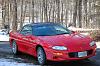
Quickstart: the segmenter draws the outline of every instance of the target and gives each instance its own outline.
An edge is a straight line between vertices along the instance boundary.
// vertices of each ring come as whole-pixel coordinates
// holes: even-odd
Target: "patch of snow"
[[[100,42],[96,42],[97,48],[100,48]]]
[[[80,28],[72,27],[72,26],[67,28],[70,30],[75,31],[91,31],[96,30],[100,30],[100,29],[88,29]]]
[[[79,34],[87,35],[87,36],[91,34],[87,33],[81,33]]]
[[[0,35],[0,41],[9,41],[9,35]]]
[[[10,59],[5,59],[1,58],[0,61],[0,66],[33,66],[33,64],[31,63],[21,63],[15,62],[11,62]]]
[[[9,41],[9,35],[7,33],[9,32],[5,29],[1,29],[0,32],[0,41]]]

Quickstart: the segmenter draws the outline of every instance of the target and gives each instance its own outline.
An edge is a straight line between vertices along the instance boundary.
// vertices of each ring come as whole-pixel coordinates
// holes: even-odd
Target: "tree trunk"
[[[63,2],[61,3],[62,7],[61,16],[61,21],[60,21],[62,25],[63,23],[63,15],[64,17],[63,12],[63,8],[64,10],[63,6]]]
[[[48,22],[48,18],[47,11],[47,0],[43,0],[43,4],[44,14],[44,18],[45,22]]]
[[[13,21],[12,25],[13,31],[17,31],[17,25],[18,27],[17,22],[17,0],[13,0],[13,11],[14,9],[13,17]]]
[[[83,27],[82,26],[82,20],[81,22],[82,18],[82,0],[78,0],[78,20],[79,28]]]
[[[5,24],[5,15],[6,17],[5,12],[5,2],[6,1],[2,0],[2,28],[4,28]]]
[[[89,27],[89,22],[86,21],[88,21],[87,18],[88,17],[87,14],[87,0],[84,0],[83,2],[85,15],[84,18],[85,26],[88,27]]]
[[[34,0],[32,0],[32,21],[34,24]]]
[[[60,0],[56,0],[57,6],[57,22],[61,23],[60,22]]]
[[[21,15],[20,24],[20,28],[22,28],[23,24],[23,0],[21,0]]]
[[[75,0],[75,3],[73,16],[73,26],[76,27],[76,23],[77,15],[77,0]]]
[[[29,0],[29,24],[31,21],[31,0]]]

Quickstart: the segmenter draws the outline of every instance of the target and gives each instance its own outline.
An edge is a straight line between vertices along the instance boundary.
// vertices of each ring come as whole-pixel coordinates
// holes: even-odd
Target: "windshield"
[[[58,35],[65,34],[69,34],[71,32],[69,30],[60,25],[44,25],[40,26],[34,26],[33,29],[33,35],[38,36],[47,36]]]

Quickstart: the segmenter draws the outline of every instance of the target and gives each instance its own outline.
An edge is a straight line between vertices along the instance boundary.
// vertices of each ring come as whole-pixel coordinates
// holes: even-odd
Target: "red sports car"
[[[78,33],[71,31],[64,27],[59,24],[55,23],[33,23],[35,24],[31,24],[25,25],[22,29],[17,32],[11,32],[10,35],[10,43],[12,50],[14,54],[18,54],[20,50],[20,52],[22,52],[27,53],[36,57],[37,57],[39,64],[43,65],[44,64],[46,63],[46,60],[57,61],[64,61],[81,60],[86,59],[91,57],[95,55],[96,51],[96,45],[95,41],[94,41],[88,36],[82,35]]]

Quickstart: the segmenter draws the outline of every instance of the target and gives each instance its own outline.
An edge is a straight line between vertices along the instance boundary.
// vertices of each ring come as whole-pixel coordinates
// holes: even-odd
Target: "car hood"
[[[44,41],[53,46],[67,46],[69,48],[76,47],[76,49],[80,47],[85,47],[83,48],[89,47],[89,43],[92,41],[90,37],[80,34],[63,34],[63,35],[49,36],[39,36],[38,38]],[[73,48],[73,50],[74,50],[74,49]]]

